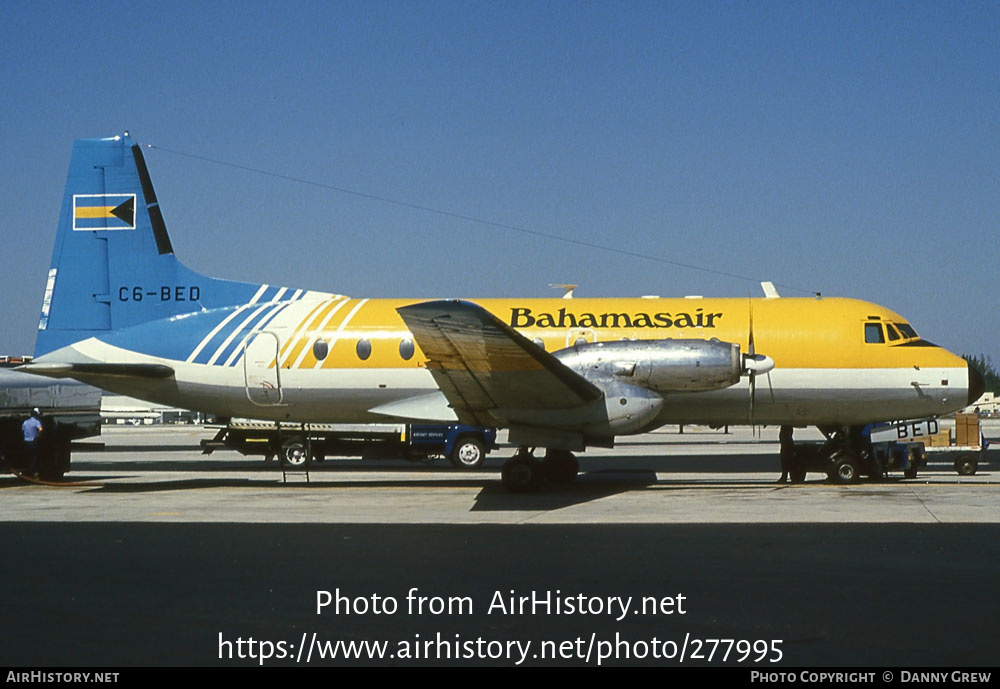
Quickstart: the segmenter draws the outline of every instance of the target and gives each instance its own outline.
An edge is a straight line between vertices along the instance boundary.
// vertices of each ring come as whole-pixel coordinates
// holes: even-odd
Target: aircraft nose
[[[969,372],[968,399],[968,405],[974,404],[984,392],[986,387],[984,378],[978,370],[970,364],[967,364]]]

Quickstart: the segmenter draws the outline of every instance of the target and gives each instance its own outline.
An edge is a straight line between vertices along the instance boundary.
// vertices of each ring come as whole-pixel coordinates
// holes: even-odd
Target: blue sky
[[[504,224],[776,283],[785,297],[813,293],[869,299],[906,315],[922,335],[956,352],[985,353],[1000,363],[997,319],[1000,180],[1000,5],[982,2],[303,2],[255,3],[12,2],[0,9],[4,97],[0,101],[2,288],[7,297],[0,353],[30,353],[73,139],[129,132],[153,147],[146,155],[177,255],[195,270],[226,277],[375,297],[556,296],[548,282],[579,282],[578,296],[760,295],[757,283],[569,244],[200,161],[172,150]]]

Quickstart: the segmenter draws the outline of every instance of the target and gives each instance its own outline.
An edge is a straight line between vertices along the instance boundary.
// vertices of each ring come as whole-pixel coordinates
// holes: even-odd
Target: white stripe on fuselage
[[[228,316],[224,319],[213,329],[205,337],[186,359],[186,363],[192,363],[210,341],[228,324],[241,313],[250,307],[250,304],[245,304],[236,309]]]
[[[258,302],[270,287],[268,284],[262,284],[254,295],[247,304],[242,305],[216,326],[199,344],[186,360],[188,362],[193,362],[205,347],[212,339],[219,332],[231,321],[239,314]],[[275,298],[270,301],[278,301],[287,289],[282,286],[276,294]],[[218,349],[208,363],[214,363],[215,358],[219,355]]]
[[[263,283],[258,290],[248,303],[250,305],[257,303],[258,300],[262,298],[263,294],[269,289],[269,285]]]
[[[232,331],[225,339],[208,361],[208,365],[212,365],[216,363],[218,359],[221,355],[246,325],[264,310],[271,305],[270,302],[260,306],[256,309],[248,316],[236,327]]]
[[[295,361],[296,367],[301,363],[307,352],[311,351],[317,340],[322,337],[327,325],[333,318],[334,314],[338,312],[342,306],[345,306],[351,299],[346,299],[332,308],[315,330],[316,334],[309,336],[309,341],[299,354]],[[333,349],[333,343],[337,341],[336,333],[330,343],[330,348]],[[353,315],[353,311],[346,316],[349,318]],[[310,335],[307,331],[304,335]]]
[[[311,350],[313,345],[318,338],[325,336],[323,329],[337,311],[350,301],[346,300],[336,306],[320,325],[317,330],[317,334],[310,337],[307,346],[302,348],[295,360],[290,367],[296,370]],[[362,299],[350,310],[330,337],[328,345],[331,352],[339,337],[346,326],[363,305],[369,301],[368,299]],[[316,366],[321,365],[322,361],[317,361]]]
[[[286,314],[283,320],[290,321],[283,326],[287,327],[294,323],[298,324],[292,332],[281,344],[282,354],[278,365],[284,367],[301,338],[309,336],[308,344],[304,351],[311,349],[316,339],[315,335],[310,336],[311,332],[317,330],[321,331],[339,310],[351,300],[351,299],[336,297],[343,300],[334,303],[335,305],[317,328],[311,328],[311,322],[322,309],[315,305],[308,313],[292,313]]]
[[[361,300],[343,319],[330,339],[329,346],[331,352],[334,346],[347,326],[356,314],[369,300],[367,298]],[[317,360],[313,367],[314,369],[322,367],[323,361]],[[295,365],[297,368],[302,360],[301,354]]]
[[[268,313],[259,321],[257,326],[243,337],[239,345],[233,351],[223,364],[225,366],[230,366],[237,358],[243,354],[247,343],[251,337],[258,333],[263,326],[267,324],[277,311],[279,311],[287,306],[289,302],[281,302],[274,305]],[[238,332],[242,330],[242,326],[235,331]]]

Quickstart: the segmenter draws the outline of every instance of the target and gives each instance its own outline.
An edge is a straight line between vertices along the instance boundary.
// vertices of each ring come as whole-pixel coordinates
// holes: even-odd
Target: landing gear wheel
[[[955,460],[954,465],[956,471],[959,475],[966,476],[970,476],[975,474],[978,468],[978,462],[976,457],[971,454],[962,454]]]
[[[792,483],[803,483],[805,480],[807,472],[806,469],[800,466],[795,466],[789,470],[789,476]]]
[[[281,447],[280,458],[282,466],[297,469],[307,467],[310,461],[310,456],[304,439],[296,438],[291,438],[283,442]]]
[[[451,462],[456,468],[469,470],[479,468],[485,460],[486,454],[484,444],[476,438],[467,436],[459,438],[456,442],[453,448],[449,458]]]
[[[531,454],[525,451],[520,451],[504,463],[501,474],[503,485],[510,491],[516,493],[533,491],[537,488],[541,480],[541,465]]]
[[[848,451],[842,451],[833,457],[827,471],[828,477],[832,483],[845,484],[857,482],[860,475],[859,463],[857,458]]]
[[[576,458],[571,452],[562,450],[549,450],[542,462],[542,469],[546,477],[553,483],[569,483],[576,479],[579,471],[579,464]]]

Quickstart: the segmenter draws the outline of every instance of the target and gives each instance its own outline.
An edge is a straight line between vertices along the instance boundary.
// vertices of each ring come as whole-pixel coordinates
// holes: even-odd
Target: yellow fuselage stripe
[[[865,322],[907,323],[901,316],[876,304],[848,299],[719,299],[697,299],[494,299],[472,300],[527,337],[541,339],[549,353],[573,344],[576,337],[599,341],[630,339],[712,339],[738,343],[744,353],[748,351],[750,314],[752,309],[755,351],[772,357],[779,368],[873,368],[965,367],[963,359],[939,347],[898,342],[866,343],[864,337]],[[401,339],[412,338],[395,309],[421,300],[384,299],[368,301],[338,335],[322,367],[326,368],[409,368],[425,366],[426,358],[418,348],[414,357],[405,361],[398,352]],[[294,337],[296,354],[314,337],[327,337],[338,330],[339,324],[330,322],[320,331],[297,331]],[[356,355],[357,340],[367,338],[372,344],[372,355],[362,362]],[[315,363],[310,355],[300,367],[310,367]],[[285,357],[286,365],[295,360],[295,356]]]

